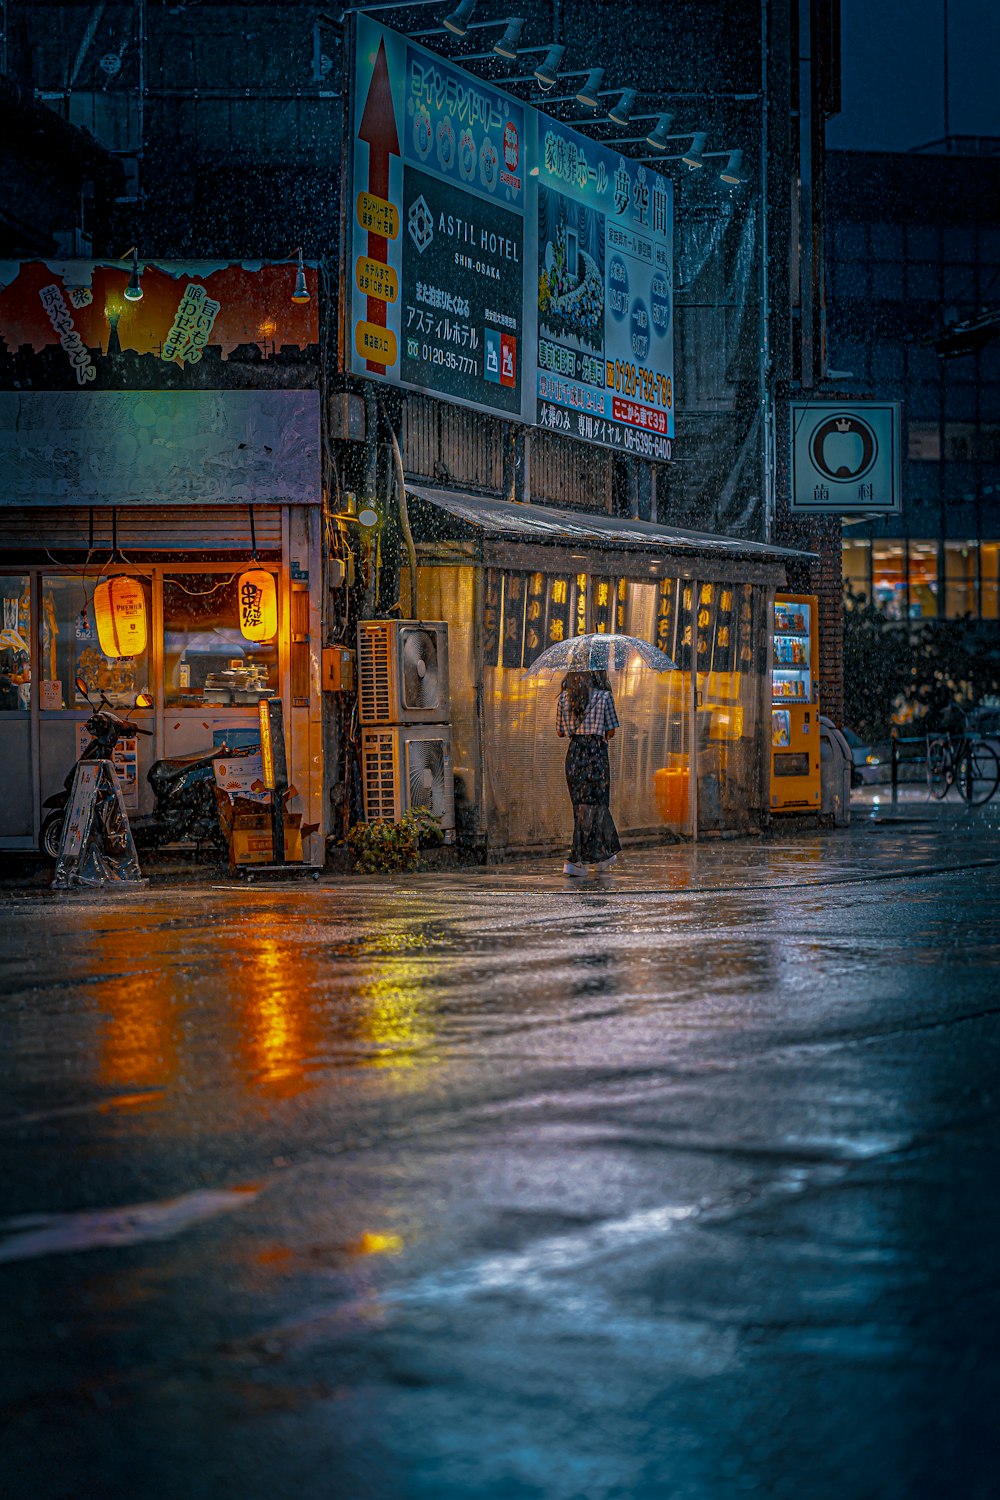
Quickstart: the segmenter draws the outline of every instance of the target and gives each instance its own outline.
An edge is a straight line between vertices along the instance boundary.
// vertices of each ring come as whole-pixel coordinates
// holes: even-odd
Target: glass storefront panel
[[[843,544],[843,577],[851,595],[870,603],[871,585],[870,577],[871,561],[871,542],[866,540],[852,541],[845,540]]]
[[[1000,599],[997,594],[1000,589],[1000,541],[985,541],[980,544],[981,562],[981,609],[983,618],[994,620],[1000,618]]]
[[[911,619],[933,619],[938,615],[938,546],[936,541],[911,540],[909,544],[909,588],[910,596],[909,613]]]
[[[116,658],[107,656],[101,649],[93,606],[94,589],[99,580],[96,576],[42,575],[40,599],[40,707],[42,711],[83,710],[88,707],[87,698],[76,689],[76,678],[81,678],[93,696],[103,695],[114,708],[132,709],[136,694],[149,689],[150,675],[149,648],[141,656]],[[140,578],[145,598],[148,642],[151,622],[151,586],[148,578]]]
[[[173,574],[163,577],[164,701],[168,706],[251,705],[278,691],[278,639],[260,643],[247,641],[240,630],[238,600],[238,572]]]
[[[906,576],[905,571],[905,544],[902,540],[874,542],[872,549],[873,589],[874,603],[888,619],[901,620],[905,617]]]
[[[31,594],[29,576],[16,574],[0,576],[0,711],[28,713],[30,709],[31,677]]]
[[[974,541],[945,543],[945,612],[948,618],[962,618],[968,615],[976,616],[978,612],[978,548]]]

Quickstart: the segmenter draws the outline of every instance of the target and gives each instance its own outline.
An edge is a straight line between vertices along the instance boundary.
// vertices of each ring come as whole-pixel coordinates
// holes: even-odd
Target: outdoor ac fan
[[[403,680],[403,701],[406,708],[417,709],[429,709],[438,705],[441,695],[441,678],[438,659],[438,646],[436,633],[420,628],[401,628],[400,652]]]
[[[424,807],[435,817],[444,817],[448,809],[445,767],[445,743],[439,739],[409,740],[406,745],[407,775],[410,807]]]

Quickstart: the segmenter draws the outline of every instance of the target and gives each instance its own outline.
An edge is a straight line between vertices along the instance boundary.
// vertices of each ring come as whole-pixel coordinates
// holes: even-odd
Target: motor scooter
[[[158,760],[150,767],[146,777],[156,799],[153,814],[128,818],[137,847],[156,847],[182,841],[192,841],[222,850],[227,846],[219,820],[215,794],[214,760],[241,754],[222,745],[203,752]],[[58,860],[64,818],[71,795],[77,763],[111,758],[119,740],[135,733],[149,737],[153,732],[129,721],[134,708],[150,705],[141,693],[127,716],[116,715],[102,693],[100,703],[95,706],[84,681],[77,677],[76,687],[94,711],[85,726],[91,738],[67,776],[62,790],[45,799],[40,839],[43,853],[52,861]]]

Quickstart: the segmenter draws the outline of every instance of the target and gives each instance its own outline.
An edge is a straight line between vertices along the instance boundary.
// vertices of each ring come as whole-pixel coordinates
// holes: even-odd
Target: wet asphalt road
[[[997,1495],[1000,1299],[997,1202],[1000,886],[996,829],[913,825],[635,855],[615,878],[573,887],[542,865],[373,883],[155,889],[117,901],[8,892],[2,899],[0,1167],[0,1494],[26,1500],[474,1500],[803,1500],[990,1500]]]

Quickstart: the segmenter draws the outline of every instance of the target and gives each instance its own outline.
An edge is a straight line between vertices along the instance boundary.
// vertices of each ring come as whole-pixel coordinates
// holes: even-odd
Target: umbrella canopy
[[[625,669],[637,656],[651,670],[659,672],[676,669],[676,664],[655,646],[638,638],[626,635],[591,633],[565,639],[546,649],[522,675],[526,677],[544,672],[600,670],[604,671]]]

